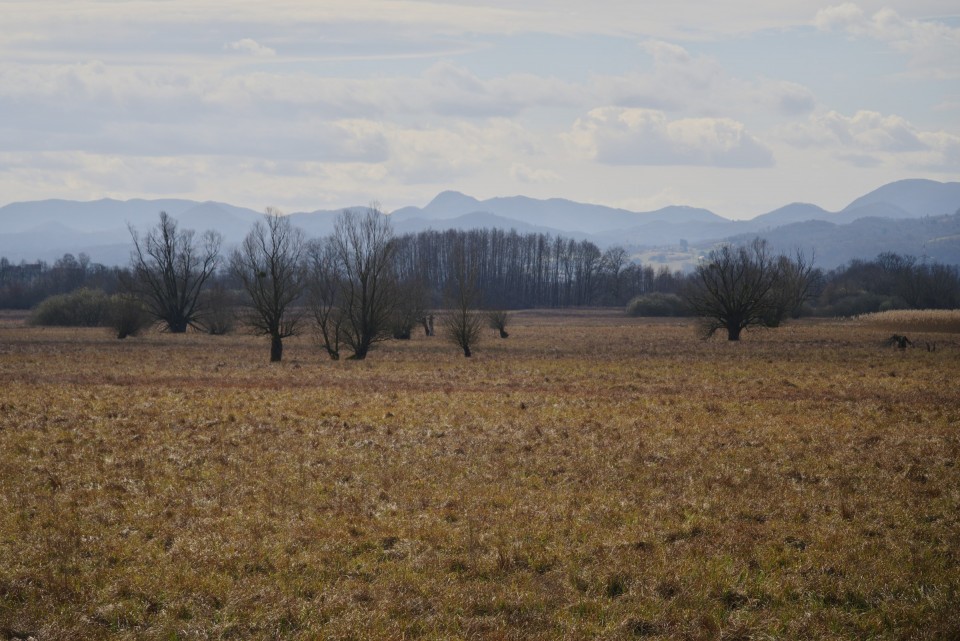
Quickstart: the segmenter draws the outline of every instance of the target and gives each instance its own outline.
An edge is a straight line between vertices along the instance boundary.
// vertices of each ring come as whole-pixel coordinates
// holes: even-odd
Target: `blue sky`
[[[960,7],[945,1],[815,2],[678,1],[666,6],[622,0],[500,2],[365,0],[342,3],[295,0],[222,2],[211,0],[0,0],[0,203],[57,197],[70,199],[179,197],[219,200],[259,209],[275,205],[287,211],[332,209],[378,201],[387,209],[424,204],[441,190],[454,189],[481,198],[519,194],[566,198],[645,211],[673,203],[705,207],[730,218],[747,218],[799,199],[837,210],[872,188],[905,177],[958,180],[960,155]]]

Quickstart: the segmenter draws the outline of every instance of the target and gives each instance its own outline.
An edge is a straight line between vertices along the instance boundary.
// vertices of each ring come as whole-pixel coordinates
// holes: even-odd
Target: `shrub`
[[[123,339],[129,336],[134,336],[151,323],[150,315],[139,298],[128,294],[116,294],[109,299],[109,310],[105,318],[105,325],[116,331],[117,339]]]
[[[837,299],[828,305],[817,309],[817,314],[821,316],[836,317],[850,317],[882,311],[889,311],[906,307],[905,303],[901,298],[867,292],[850,294]]]
[[[31,314],[28,322],[33,325],[42,326],[94,327],[102,325],[109,311],[110,305],[110,299],[104,291],[82,288],[69,293],[51,296],[38,304]]]
[[[664,317],[689,315],[689,311],[683,300],[675,294],[657,293],[651,293],[633,298],[626,307],[626,312],[629,316],[640,317]]]
[[[240,303],[240,297],[237,292],[229,290],[221,283],[215,283],[201,295],[200,300],[203,310],[198,316],[198,326],[204,331],[212,335],[225,335],[231,333],[236,328],[237,316],[236,309]]]
[[[498,331],[501,338],[507,338],[509,335],[506,329],[506,327],[509,321],[509,313],[503,310],[492,310],[487,312],[487,316],[488,324],[490,328]]]

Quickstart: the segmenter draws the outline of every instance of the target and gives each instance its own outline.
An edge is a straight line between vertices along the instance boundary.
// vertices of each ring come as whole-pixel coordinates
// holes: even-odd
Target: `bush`
[[[509,313],[503,310],[492,310],[487,312],[487,316],[488,324],[490,328],[498,331],[501,338],[507,338],[509,335],[506,329],[506,327],[509,321]]]
[[[831,317],[851,317],[871,313],[901,309],[906,307],[905,301],[896,297],[867,292],[861,292],[844,296],[835,300],[830,304],[817,309],[817,315]]]
[[[198,326],[210,335],[225,335],[231,333],[236,328],[237,316],[236,309],[241,303],[241,298],[237,292],[226,289],[222,283],[215,283],[200,296],[202,311],[198,316]]]
[[[668,317],[689,315],[689,311],[683,300],[675,294],[651,293],[633,298],[626,307],[626,312],[629,316],[640,317]]]
[[[30,324],[40,326],[95,327],[103,324],[110,310],[110,299],[104,291],[82,288],[69,293],[51,296],[40,303],[34,309],[29,319]]]
[[[140,300],[136,297],[128,294],[117,294],[109,299],[109,310],[105,318],[105,324],[116,332],[118,339],[123,339],[129,336],[134,336],[151,323],[150,316]]]

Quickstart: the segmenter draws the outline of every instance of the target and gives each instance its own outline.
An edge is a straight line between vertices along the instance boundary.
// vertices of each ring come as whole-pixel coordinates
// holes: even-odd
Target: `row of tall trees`
[[[621,306],[634,296],[655,291],[676,293],[682,285],[683,275],[666,269],[657,270],[631,263],[624,248],[615,247],[603,252],[593,242],[535,233],[522,234],[498,229],[426,231],[397,238],[396,267],[400,280],[409,282],[418,280],[436,296],[441,296],[454,278],[455,255],[459,252],[474,264],[477,289],[483,293],[483,303],[486,307],[505,309],[532,307]]]
[[[483,324],[491,324],[506,338],[504,310],[521,307],[556,307],[590,305],[621,305],[633,296],[646,303],[637,310],[666,306],[671,312],[702,316],[706,336],[723,329],[732,341],[751,325],[776,326],[808,304],[842,301],[870,287],[891,306],[954,307],[960,305],[960,276],[955,268],[888,253],[823,276],[802,253],[776,256],[760,238],[745,247],[721,246],[709,253],[690,276],[634,264],[621,247],[602,251],[589,241],[497,230],[431,231],[394,237],[388,218],[375,207],[366,211],[344,211],[329,237],[309,240],[278,211],[270,209],[229,257],[221,255],[222,237],[212,230],[198,236],[161,211],[158,224],[143,235],[131,228],[134,249],[129,269],[109,270],[68,254],[46,271],[0,262],[0,286],[39,282],[50,294],[85,286],[98,279],[111,289],[135,295],[151,317],[175,334],[196,326],[216,334],[231,327],[239,291],[243,295],[246,325],[271,338],[271,360],[282,359],[283,339],[311,326],[330,358],[364,358],[376,343],[391,338],[409,338],[417,324],[433,335],[432,309],[446,309],[440,317],[442,332],[468,356]]]
[[[960,270],[957,266],[919,260],[915,257],[892,253],[882,253],[872,260],[853,260],[845,266],[825,275],[822,291],[815,303],[819,313],[837,316],[845,316],[901,308],[928,309],[960,309]]]
[[[604,253],[593,243],[533,234],[488,230],[425,232],[395,238],[388,219],[375,206],[367,211],[344,211],[330,237],[309,240],[277,211],[270,210],[226,261],[220,261],[220,235],[209,231],[197,240],[192,232],[180,230],[171,218],[161,212],[159,224],[142,237],[131,229],[134,245],[130,288],[142,297],[150,313],[172,333],[207,324],[215,310],[205,306],[202,291],[222,263],[248,299],[247,325],[271,339],[271,360],[282,360],[283,339],[300,332],[309,314],[323,348],[335,360],[346,350],[351,358],[363,359],[375,344],[389,338],[407,338],[418,323],[423,323],[428,334],[434,330],[426,322],[426,309],[450,308],[442,317],[443,332],[469,356],[482,325],[495,322],[504,337],[502,312],[492,320],[477,313],[479,307],[496,310],[519,307],[588,305],[606,301],[618,304],[633,293],[679,287],[681,275],[629,266],[624,250],[617,248]]]
[[[103,291],[112,294],[120,289],[120,279],[123,269],[116,267],[108,267],[91,261],[89,256],[82,252],[77,255],[66,253],[52,264],[42,262],[13,264],[5,258],[0,257],[0,309],[29,309],[51,296],[68,293],[84,287]]]

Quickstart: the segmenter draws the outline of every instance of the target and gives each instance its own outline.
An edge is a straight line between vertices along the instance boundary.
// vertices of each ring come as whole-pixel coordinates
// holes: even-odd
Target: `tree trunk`
[[[188,327],[188,323],[184,321],[179,320],[176,320],[168,322],[168,330],[172,333],[185,333]]]
[[[727,326],[728,334],[728,341],[739,341],[742,329],[739,324],[730,324]]]
[[[499,329],[500,338],[504,339],[508,338],[509,334],[502,328]]]
[[[470,357],[473,355],[472,354],[468,344],[463,347],[464,355],[466,357]]]
[[[282,358],[283,347],[282,344],[282,338],[278,335],[273,335],[271,338],[271,345],[270,362],[280,362]]]
[[[349,357],[349,360],[364,360],[369,350],[369,345],[361,343],[356,350],[353,355]]]

